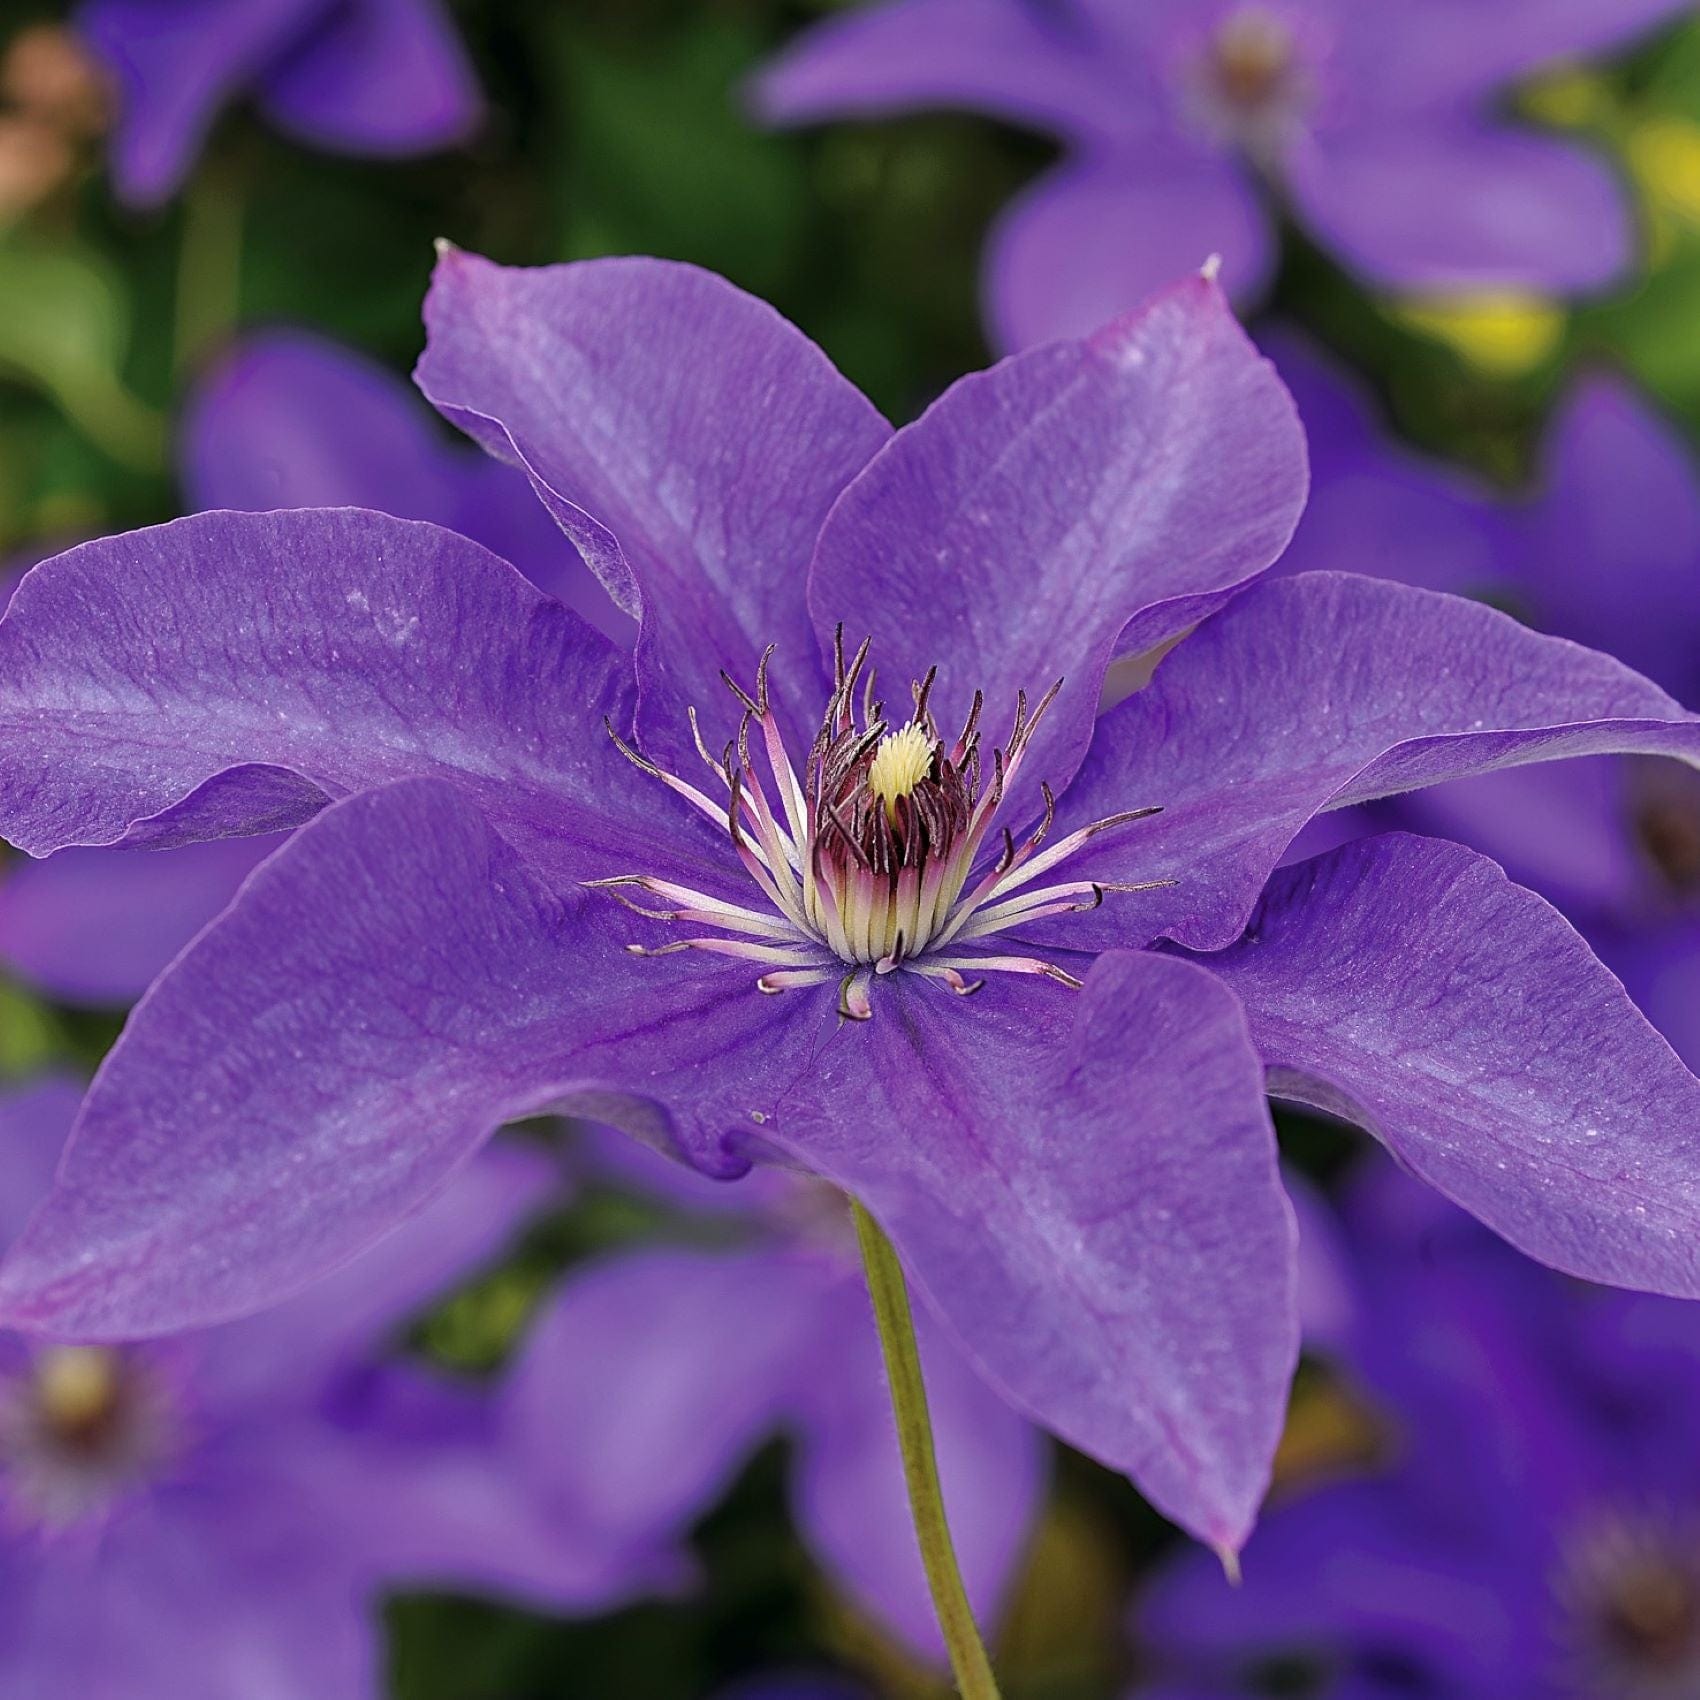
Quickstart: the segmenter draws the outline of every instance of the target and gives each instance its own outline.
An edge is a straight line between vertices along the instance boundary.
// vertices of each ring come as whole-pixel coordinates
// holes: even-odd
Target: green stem
[[[224,342],[233,332],[240,317],[245,197],[239,167],[214,155],[193,178],[184,197],[178,267],[173,352],[175,374],[180,379],[191,373],[201,358]]]
[[[997,1685],[966,1596],[949,1529],[938,1475],[932,1428],[906,1284],[897,1256],[882,1229],[854,1198],[851,1206],[889,1381],[907,1489],[927,1579],[961,1700],[999,1700]]]

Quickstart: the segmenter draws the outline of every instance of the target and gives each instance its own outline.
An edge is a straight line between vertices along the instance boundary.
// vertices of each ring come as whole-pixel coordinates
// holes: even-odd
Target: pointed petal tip
[[[1200,275],[1207,283],[1214,284],[1219,282],[1223,264],[1223,259],[1220,253],[1216,252],[1207,257],[1200,269]]]
[[[1220,1563],[1226,1580],[1231,1587],[1237,1588],[1242,1585],[1243,1575],[1239,1552],[1237,1548],[1226,1543],[1217,1543],[1212,1546],[1212,1550]]]

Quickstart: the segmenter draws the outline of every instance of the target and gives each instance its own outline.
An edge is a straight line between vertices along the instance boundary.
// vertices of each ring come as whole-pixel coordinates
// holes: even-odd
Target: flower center
[[[117,1355],[99,1348],[67,1347],[48,1349],[37,1359],[35,1384],[37,1400],[44,1427],[67,1451],[96,1453],[111,1436],[122,1411],[124,1384]]]
[[[1312,82],[1295,25],[1274,7],[1252,1],[1231,10],[1213,29],[1187,71],[1184,82],[1195,122],[1220,143],[1238,147],[1265,164],[1314,103]]]
[[[1618,1578],[1615,1590],[1604,1603],[1602,1624],[1607,1642],[1631,1664],[1652,1671],[1700,1668],[1700,1597],[1694,1575],[1654,1562],[1644,1561]]]
[[[1670,893],[1681,898],[1700,895],[1700,777],[1684,769],[1670,775],[1660,773],[1650,764],[1637,766],[1633,787],[1632,820],[1637,841]]]
[[[140,1356],[102,1347],[47,1347],[36,1354],[25,1374],[0,1386],[0,1471],[16,1507],[31,1520],[51,1526],[65,1525],[109,1503],[120,1490],[150,1476],[170,1453],[172,1405],[162,1381]]]
[[[1669,1517],[1635,1517],[1598,1525],[1573,1549],[1560,1588],[1575,1665],[1573,1673],[1578,1694],[1615,1696],[1617,1700],[1673,1700],[1700,1692],[1700,1546],[1691,1527],[1680,1527]]]
[[[870,1016],[869,988],[877,977],[902,970],[939,980],[962,996],[980,989],[985,971],[1039,974],[1070,987],[1080,983],[1057,965],[1032,956],[972,948],[1031,922],[1098,907],[1107,891],[1146,890],[1172,881],[1119,885],[1080,880],[1037,884],[1098,833],[1159,812],[1147,806],[1092,823],[1047,846],[1055,799],[1043,783],[1044,817],[1023,841],[995,824],[1009,787],[1061,682],[1031,708],[1020,692],[1009,738],[983,762],[979,723],[984,699],[977,692],[959,734],[947,739],[931,713],[935,669],[911,687],[912,712],[894,731],[874,695],[867,642],[847,661],[840,633],[835,646],[835,687],[799,778],[768,697],[769,650],[760,663],[753,696],[727,680],[744,713],[735,738],[716,759],[703,744],[694,708],[689,716],[699,753],[726,795],[722,803],[649,761],[608,729],[622,753],[718,824],[766,904],[755,909],[639,873],[589,881],[649,918],[706,925],[732,937],[696,936],[657,947],[627,946],[636,955],[658,955],[696,948],[762,963],[757,989],[772,993],[839,979],[841,1014],[857,1020]],[[664,910],[641,907],[620,893],[633,885],[670,903]],[[757,769],[756,749],[765,757],[766,777]]]

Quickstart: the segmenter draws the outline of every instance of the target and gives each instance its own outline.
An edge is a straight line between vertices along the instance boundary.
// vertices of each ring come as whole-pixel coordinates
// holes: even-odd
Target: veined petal
[[[430,521],[471,538],[519,568],[540,588],[555,595],[625,648],[636,634],[530,492],[521,474],[466,445],[444,441],[440,426],[413,387],[375,361],[319,336],[296,330],[272,330],[243,337],[195,389],[186,409],[178,447],[186,493],[194,508],[365,507],[407,519]]]
[[[203,1332],[197,1339],[197,1386],[202,1399],[276,1409],[294,1396],[316,1396],[335,1371],[377,1356],[428,1307],[502,1258],[527,1219],[565,1198],[557,1163],[547,1154],[515,1142],[500,1142],[463,1167],[420,1213],[344,1270],[264,1315]]]
[[[695,838],[713,863],[713,833],[684,817],[655,810],[652,788],[610,745],[599,718],[630,713],[629,663],[599,634],[473,542],[431,526],[345,508],[254,514],[211,513],[82,546],[33,570],[14,596],[0,633],[0,833],[36,856],[68,844],[175,843],[294,827],[335,797],[416,775],[447,776],[478,795],[490,816],[544,865],[580,876],[639,855],[646,871]],[[687,852],[677,866],[698,881],[713,874]],[[594,838],[594,867],[581,868],[579,853]]]
[[[429,400],[491,452],[524,468],[542,501],[623,609],[643,615],[637,656],[644,702],[642,729],[649,753],[694,761],[684,710],[726,702],[721,668],[747,688],[769,643],[784,657],[772,680],[794,735],[814,728],[828,688],[804,609],[804,578],[815,536],[834,498],[889,435],[889,426],[816,347],[765,304],[695,267],[650,259],[614,259],[516,270],[449,248],[439,261],[425,309],[429,341],[415,376]]]
[[[1275,1092],[1364,1124],[1420,1176],[1535,1258],[1584,1278],[1690,1297],[1700,1295],[1700,1086],[1565,920],[1540,897],[1510,883],[1493,863],[1458,845],[1396,834],[1363,841],[1276,874],[1242,942],[1204,960],[1243,1000]]]
[[[1101,720],[1088,762],[1058,810],[1058,833],[1137,801],[1162,804],[1164,813],[1124,833],[1107,833],[1069,861],[1069,877],[1110,882],[1173,878],[1174,888],[1109,898],[1099,911],[1048,925],[1068,929],[1047,935],[1078,949],[1143,943],[1163,932],[1198,950],[1222,948],[1238,937],[1269,874],[1301,827],[1318,812],[1501,768],[1561,757],[1613,752],[1663,753],[1700,765],[1700,720],[1639,675],[1592,650],[1535,633],[1478,602],[1352,575],[1313,572],[1258,586],[1190,636],[1162,661],[1152,682]]]
[[[841,1024],[832,995],[759,996],[744,965],[690,954],[658,965],[624,955],[629,918],[589,894],[562,899],[537,880],[458,787],[420,779],[347,800],[298,833],[142,1002],[91,1091],[55,1188],[0,1270],[0,1317],[15,1327],[87,1338],[129,1337],[219,1320],[273,1302],[341,1265],[430,1200],[498,1122],[553,1107],[615,1124],[730,1177],[763,1145],[866,1197],[970,1359],[1023,1409],[1134,1476],[1170,1514],[1219,1544],[1243,1538],[1266,1480],[1296,1349],[1293,1222],[1279,1184],[1259,1065],[1236,1002],[1197,966],[1145,953],[1102,961],[1077,996],[1044,981],[997,983],[967,1004],[902,975],[881,986],[877,1020]]]
[[[558,897],[480,815],[462,787],[415,779],[344,800],[296,835],[143,999],[90,1091],[55,1188],[0,1270],[0,1312],[11,1325],[83,1338],[133,1337],[220,1321],[277,1301],[344,1264],[425,1205],[500,1122],[557,1105],[622,1124],[733,1174],[748,1166],[725,1148],[724,1129],[758,1129],[807,1062],[815,1029],[832,1030],[832,999],[765,999],[753,989],[749,965],[668,965],[661,975],[623,953],[621,913],[590,893]],[[661,1093],[681,1108],[672,1122],[653,1104]]]
[[[1265,1486],[1297,1348],[1294,1221],[1280,1184],[1259,1069],[1237,1005],[1203,970],[1155,954],[1106,956],[1074,994],[1043,981],[1003,977],[966,1003],[902,976],[880,987],[876,1018],[844,1030],[765,1132],[783,1151],[861,1197],[890,1233],[915,1281],[977,1369],[1027,1414],[1112,1466],[1127,1471],[1161,1510],[1212,1544],[1235,1548],[1246,1535]]]
[[[918,422],[901,430],[846,490],[823,529],[810,577],[809,605],[824,639],[840,621],[854,640],[872,636],[871,657],[892,700],[938,665],[934,704],[942,721],[960,720],[974,691],[984,690],[990,729],[1022,689],[1034,698],[1061,677],[1065,687],[1034,737],[1019,785],[1036,802],[1041,779],[1061,790],[1084,756],[1111,655],[1149,650],[1217,609],[1280,553],[1299,518],[1306,486],[1304,446],[1295,411],[1272,369],[1245,337],[1215,282],[1196,276],[1090,338],[1039,348],[957,382]]]

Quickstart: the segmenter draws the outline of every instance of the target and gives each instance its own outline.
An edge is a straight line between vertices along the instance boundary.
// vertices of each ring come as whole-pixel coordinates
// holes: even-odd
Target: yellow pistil
[[[886,735],[879,744],[868,772],[868,786],[884,805],[888,823],[897,825],[897,801],[910,795],[931,770],[934,743],[921,726],[911,721],[897,732]]]
[[[111,1351],[94,1347],[54,1347],[42,1353],[35,1364],[35,1387],[40,1409],[50,1425],[58,1432],[75,1434],[100,1426],[112,1411],[119,1394],[119,1361]]]

